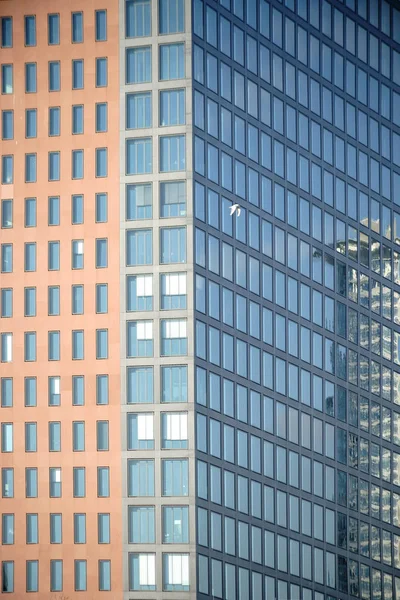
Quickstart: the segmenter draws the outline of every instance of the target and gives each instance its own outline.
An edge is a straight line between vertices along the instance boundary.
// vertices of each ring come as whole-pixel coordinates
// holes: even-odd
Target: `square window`
[[[128,230],[126,234],[126,262],[127,266],[152,265],[152,229],[147,229],[141,230]]]
[[[126,283],[127,297],[127,311],[144,311],[153,309],[153,296],[152,283],[153,279],[152,275],[133,275],[127,277]]]
[[[126,140],[126,163],[127,175],[131,175],[148,173],[152,173],[152,138],[137,138],[135,139],[130,139]]]
[[[173,182],[161,182],[160,187],[160,216],[164,218],[169,217],[179,217],[186,216],[186,185],[184,181],[180,182],[171,181]]]
[[[162,264],[181,263],[186,263],[186,227],[169,227],[160,229],[160,243],[161,247],[160,256],[160,261]]]
[[[131,185],[127,185],[126,190],[126,220],[152,219],[152,188],[151,184],[133,184]]]
[[[127,357],[131,358],[136,357],[153,357],[153,321],[127,321]]]
[[[175,356],[186,355],[188,350],[187,347],[187,323],[186,319],[165,319],[161,321],[161,356]]]
[[[187,413],[172,412],[174,413],[162,413],[162,449],[184,449],[188,448],[187,416]]]
[[[161,275],[161,310],[169,310],[186,309],[187,305],[187,296],[186,273],[170,273]]]

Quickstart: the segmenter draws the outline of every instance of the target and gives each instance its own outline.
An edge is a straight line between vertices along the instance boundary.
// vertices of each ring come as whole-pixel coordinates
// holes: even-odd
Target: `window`
[[[128,543],[132,544],[141,543],[155,543],[155,508],[152,506],[128,506]]]
[[[167,591],[187,591],[190,589],[189,582],[189,554],[163,554],[163,589]]]
[[[107,41],[107,14],[106,10],[96,10],[95,13],[96,41]]]
[[[72,332],[72,360],[84,360],[84,330],[76,330]]]
[[[85,467],[73,467],[73,497],[77,498],[78,497],[85,497]]]
[[[162,543],[189,543],[189,512],[187,506],[163,506],[162,521]]]
[[[49,64],[49,91],[51,92],[56,91],[60,91],[61,80],[60,71],[60,61],[50,61]]]
[[[85,403],[85,384],[83,375],[76,375],[72,377],[72,406],[83,406]]]
[[[185,13],[184,8],[184,0],[159,0],[159,34],[167,34],[184,32]]]
[[[2,592],[14,592],[14,561],[4,561],[1,563],[2,571]]]
[[[61,422],[49,422],[49,452],[61,452]]]
[[[13,224],[13,200],[1,200],[1,228],[12,228]]]
[[[126,140],[126,151],[127,175],[131,175],[147,173],[152,173],[152,138],[138,138],[136,139],[130,139]]]
[[[26,544],[38,544],[38,514],[28,513],[26,516]]]
[[[12,362],[12,347],[13,337],[12,333],[0,333],[1,343],[1,362]]]
[[[27,109],[25,113],[25,132],[26,138],[37,138],[37,109]]]
[[[12,244],[1,244],[1,273],[11,273],[13,269],[13,248]]]
[[[56,226],[60,224],[60,196],[52,196],[48,198],[48,226]]]
[[[49,110],[49,136],[59,136],[60,134],[60,125],[61,117],[60,113],[61,111],[60,107],[50,107]]]
[[[36,198],[26,198],[25,201],[25,227],[35,227],[36,225]]]
[[[170,228],[162,228],[160,233],[161,251],[160,261],[162,264],[181,263],[186,263],[186,227],[178,227],[174,228]]]
[[[71,21],[72,43],[83,43],[83,12],[73,12],[71,16]]]
[[[160,172],[177,171],[185,170],[185,135],[179,135],[177,136],[166,136],[160,137]]]
[[[31,272],[36,271],[36,243],[25,243],[25,271],[27,272]]]
[[[36,19],[34,15],[29,15],[24,17],[25,31],[25,46],[36,46]]]
[[[86,544],[86,514],[78,513],[74,513],[74,544]]]
[[[13,407],[13,378],[0,378],[0,407]]]
[[[179,79],[185,77],[184,50],[184,43],[175,43],[177,44],[160,45],[160,80],[164,80]]]
[[[107,513],[98,513],[98,544],[110,544],[110,515]]]
[[[48,406],[60,406],[61,402],[60,383],[60,376],[52,376],[48,378]]]
[[[147,496],[154,496],[154,460],[145,460],[141,459],[139,460],[128,459],[128,496],[132,497]]]
[[[127,48],[126,53],[126,84],[132,84],[150,82],[152,77],[151,47],[139,47],[135,48]]]
[[[144,311],[153,309],[153,292],[152,288],[153,279],[152,275],[139,275],[135,276],[128,276],[126,281],[127,299],[127,311]]]
[[[6,453],[13,452],[13,423],[1,423],[1,452]]]
[[[37,67],[36,63],[25,63],[25,89],[26,93],[35,93],[37,90]]]
[[[24,381],[24,405],[27,407],[32,407],[36,406],[37,402],[37,391],[36,378],[32,377],[26,377]]]
[[[187,323],[185,319],[170,319],[161,321],[161,356],[172,356],[187,355]]]
[[[60,331],[48,331],[48,360],[53,360],[60,361]]]
[[[1,318],[9,318],[13,316],[13,288],[2,288],[0,291],[0,303],[1,308],[0,313]]]
[[[36,316],[36,288],[34,287],[24,288],[24,315],[28,317],[29,316]]]
[[[111,560],[99,560],[98,563],[99,590],[100,591],[111,591]]]
[[[72,269],[84,269],[84,240],[72,240]]]
[[[60,243],[57,241],[48,242],[48,270],[59,270],[60,266]]]
[[[96,87],[106,87],[108,78],[108,63],[107,58],[96,58]]]
[[[186,273],[170,273],[161,275],[161,309],[164,310],[186,309],[187,299]]]
[[[108,375],[96,375],[96,405],[107,405],[109,396],[108,394],[109,390],[109,384]]]
[[[83,134],[84,130],[84,105],[73,105],[72,108],[72,134]]]
[[[126,0],[126,38],[138,37],[142,37],[151,35],[151,0]]]
[[[162,496],[188,496],[188,459],[162,459]]]
[[[81,59],[72,60],[72,89],[74,90],[79,89],[83,89],[84,85],[84,61]]]
[[[109,467],[97,467],[97,491],[98,497],[109,497],[110,493],[110,480]]]
[[[150,449],[154,449],[154,439],[153,418],[153,414],[141,413],[139,414],[127,413],[127,444],[128,450],[133,450],[142,449],[146,450]]]
[[[25,452],[37,452],[37,423],[25,423]]]
[[[72,150],[72,179],[82,179],[84,176],[84,150]]]
[[[126,220],[135,220],[152,218],[152,188],[151,184],[136,184],[134,185],[127,185],[126,192]]]
[[[60,314],[60,290],[59,286],[48,286],[48,316],[56,316]]]
[[[107,177],[108,173],[108,148],[96,148],[95,153],[95,171],[96,177]]]
[[[82,224],[84,220],[84,196],[80,194],[78,195],[73,195],[71,198],[71,221],[73,225],[78,224]]]
[[[2,514],[2,545],[10,545],[14,544],[14,514]]]
[[[15,158],[11,155],[3,155],[2,158],[2,174],[1,183],[4,184],[12,184],[13,182],[13,168],[14,164],[13,158]]]
[[[61,472],[61,468],[57,467],[49,467],[49,494],[50,498],[54,498],[63,496],[62,495]]]
[[[127,404],[140,403],[154,403],[154,375],[152,367],[129,367],[127,370]]]
[[[187,418],[187,413],[182,413],[175,412],[171,413],[162,413],[162,449],[186,449],[188,445]]]
[[[161,217],[177,217],[186,215],[186,189],[185,182],[161,182],[160,187],[160,209]]]
[[[14,135],[14,114],[13,110],[3,110],[2,113],[2,140],[9,140],[13,139]]]
[[[106,132],[108,127],[108,105],[105,101],[101,103],[96,103],[96,132]]]
[[[49,181],[58,181],[60,178],[60,152],[49,152],[48,159],[48,177]]]
[[[26,592],[38,592],[39,586],[39,561],[35,560],[26,560]]]
[[[155,554],[129,554],[129,590],[140,590],[145,591],[152,590],[156,590]]]
[[[127,129],[133,129],[151,127],[152,123],[152,100],[151,92],[145,92],[143,93],[127,94],[126,101],[127,102],[126,109],[126,125]]]
[[[50,513],[50,544],[62,544],[62,514],[54,513]]]
[[[153,356],[153,321],[127,321],[127,357],[149,357]]]
[[[37,155],[35,154],[25,154],[25,182],[30,183],[36,182],[36,167]]]
[[[185,90],[166,90],[160,92],[160,126],[166,126],[181,125],[185,124]]]
[[[3,94],[13,94],[13,65],[9,64],[3,64],[1,66],[2,86],[1,90]]]
[[[102,223],[107,222],[108,218],[108,195],[105,193],[97,193],[95,197],[95,217],[96,223]]]
[[[108,239],[96,239],[96,268],[106,268],[108,265]]]
[[[51,559],[50,562],[50,591],[55,592],[62,591],[63,587],[63,561],[59,559]]]
[[[104,314],[108,312],[108,284],[96,284],[96,314]]]
[[[24,332],[24,360],[27,362],[36,362],[36,332]]]
[[[74,560],[74,587],[75,591],[86,591],[87,587],[87,560]]]
[[[108,359],[108,329],[96,329],[96,359]]]
[[[152,264],[152,229],[144,230],[127,230],[126,247],[126,260],[127,266],[148,265]]]
[[[81,451],[85,451],[85,421],[74,421],[72,425],[73,435],[73,452]]]
[[[12,17],[8,17],[4,16],[5,17],[1,17],[1,48],[11,48],[13,44],[13,22]]]
[[[60,43],[60,22],[58,14],[48,14],[48,45],[56,45]]]
[[[14,472],[13,468],[1,468],[1,474],[2,496],[4,498],[14,498]]]

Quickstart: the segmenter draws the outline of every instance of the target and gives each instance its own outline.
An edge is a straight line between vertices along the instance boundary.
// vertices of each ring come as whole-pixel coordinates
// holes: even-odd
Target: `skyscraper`
[[[281,600],[400,600],[400,6],[396,0],[88,0],[57,3],[53,0],[2,0],[1,5],[1,266],[0,273],[1,483],[1,591],[24,599],[28,591],[41,598],[77,597],[134,600],[198,599]]]

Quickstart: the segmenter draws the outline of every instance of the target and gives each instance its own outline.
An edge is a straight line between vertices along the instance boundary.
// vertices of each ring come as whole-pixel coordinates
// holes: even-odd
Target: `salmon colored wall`
[[[119,77],[118,50],[118,0],[63,0],[5,0],[0,3],[0,16],[13,16],[13,49],[0,49],[0,63],[14,63],[14,95],[0,95],[0,109],[14,109],[14,141],[1,141],[1,154],[14,154],[14,185],[0,185],[0,199],[13,198],[14,224],[12,229],[0,230],[0,242],[14,244],[13,274],[0,274],[0,287],[13,287],[13,319],[0,319],[0,331],[13,331],[13,363],[0,365],[0,376],[14,378],[14,408],[0,408],[0,422],[14,422],[14,453],[0,455],[1,467],[14,466],[14,499],[0,499],[1,513],[15,513],[15,545],[0,547],[0,560],[15,560],[15,598],[26,598],[25,581],[25,560],[39,560],[39,593],[28,594],[32,598],[51,599],[62,595],[50,592],[49,559],[64,559],[64,596],[74,598],[73,559],[83,558],[88,560],[88,591],[79,595],[83,598],[98,598],[98,559],[112,559],[112,592],[102,592],[101,597],[122,598],[120,415],[119,278]],[[86,499],[72,498],[72,466],[86,466]],[[97,545],[97,512],[111,513],[111,545]],[[63,545],[49,544],[49,516],[51,512],[63,512]],[[72,424],[74,420],[86,420],[86,449],[84,453],[72,452]],[[25,545],[25,513],[39,513],[39,545]],[[47,334],[48,330],[61,330],[61,362],[47,362]],[[39,468],[39,499],[26,499],[24,474],[27,466]],[[101,361],[95,358],[95,328],[109,328],[109,359]],[[109,406],[95,406],[95,376],[109,373]],[[62,421],[62,453],[48,452],[48,421]],[[71,330],[85,329],[85,360],[76,362],[71,359]],[[84,283],[85,315],[71,316],[71,287],[72,283]],[[73,512],[86,513],[87,541],[85,545],[73,545]],[[24,453],[24,422],[38,422],[38,453]],[[23,331],[37,331],[37,362],[24,364]],[[53,466],[62,468],[62,499],[49,499],[48,469]],[[60,46],[47,46],[47,13],[60,13]],[[110,466],[110,499],[97,499],[97,466]],[[95,147],[108,147],[108,179],[96,179],[94,171]],[[72,375],[85,375],[85,407],[73,407],[71,398]],[[52,375],[61,375],[61,407],[48,407],[47,393],[48,377]],[[36,408],[24,408],[24,380],[26,376],[37,376],[38,404]],[[85,149],[84,180],[71,181],[71,149]],[[84,11],[84,43],[71,44],[71,11]],[[47,242],[60,239],[61,257],[60,271],[50,273],[47,268]],[[61,316],[47,316],[47,285],[60,285]],[[61,92],[48,92],[48,60],[61,60]],[[95,315],[95,283],[108,283],[108,315]],[[109,452],[96,452],[96,420],[109,420]],[[53,150],[61,151],[61,181],[48,183],[48,165],[47,152]],[[95,269],[95,240],[98,236],[108,238],[108,269]],[[94,17],[95,9],[107,9],[107,42],[95,42]],[[37,241],[37,272],[24,274],[24,243],[28,241]],[[95,224],[95,192],[108,192],[108,223]],[[37,183],[24,184],[24,156],[26,152],[37,152]],[[95,89],[95,57],[108,57],[108,87]],[[108,132],[95,134],[95,102],[108,102]],[[48,106],[61,106],[61,137],[48,137]],[[38,138],[25,140],[25,108],[38,108]],[[71,194],[84,194],[84,225],[71,225]],[[24,197],[37,197],[37,228],[24,228]],[[84,270],[71,270],[71,239],[84,239]],[[24,62],[37,62],[37,94],[25,94]],[[26,286],[37,286],[37,317],[24,317],[24,290]],[[24,15],[36,15],[37,46],[26,48],[24,44]],[[47,197],[59,194],[61,209],[60,226],[48,227]],[[84,104],[84,135],[73,136],[71,132],[72,104]],[[72,58],[84,58],[84,90],[72,91]]]

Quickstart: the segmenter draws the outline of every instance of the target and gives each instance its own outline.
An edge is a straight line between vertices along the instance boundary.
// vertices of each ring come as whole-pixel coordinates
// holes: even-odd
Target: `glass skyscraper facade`
[[[43,599],[104,596],[116,600],[347,600],[400,600],[400,3],[394,0],[97,0],[79,4],[37,0],[0,0],[1,69],[0,390],[1,496],[0,591],[18,599],[32,593]]]

